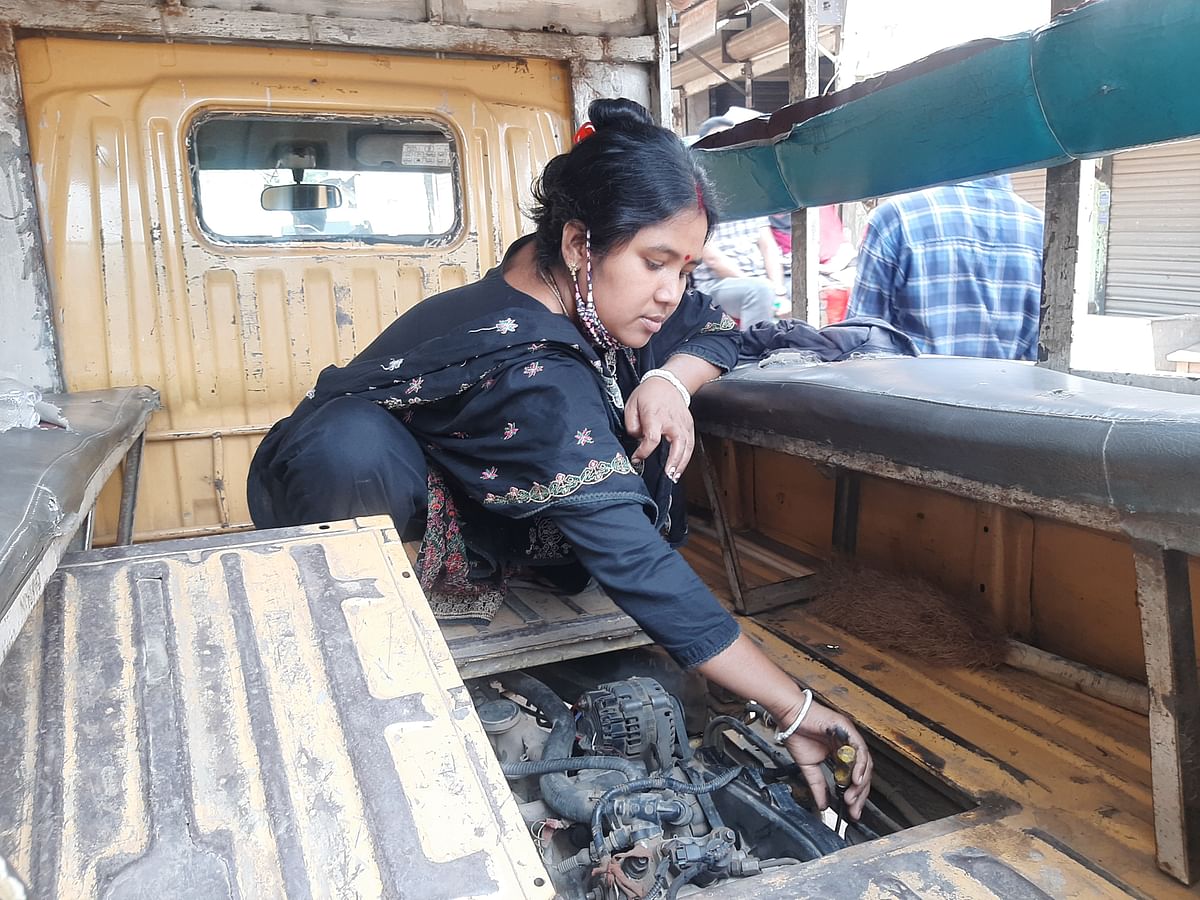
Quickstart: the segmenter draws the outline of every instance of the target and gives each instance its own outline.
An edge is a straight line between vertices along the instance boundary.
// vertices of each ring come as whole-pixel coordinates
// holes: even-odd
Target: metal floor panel
[[[553,890],[391,524],[378,519],[98,551],[67,557],[0,672],[0,852],[37,897],[550,897]]]

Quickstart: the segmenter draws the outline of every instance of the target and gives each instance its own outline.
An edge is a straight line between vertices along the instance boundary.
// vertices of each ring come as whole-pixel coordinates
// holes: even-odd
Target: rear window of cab
[[[452,242],[462,227],[458,150],[451,131],[433,120],[397,118],[376,119],[237,113],[209,113],[194,121],[188,133],[188,150],[199,224],[205,235],[215,242],[240,244],[328,242],[336,241],[435,246]]]

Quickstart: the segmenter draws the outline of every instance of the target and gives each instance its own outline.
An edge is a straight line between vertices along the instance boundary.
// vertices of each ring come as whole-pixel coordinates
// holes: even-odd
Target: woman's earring
[[[569,263],[568,266],[572,280],[576,282],[579,269],[578,264],[573,263]]]

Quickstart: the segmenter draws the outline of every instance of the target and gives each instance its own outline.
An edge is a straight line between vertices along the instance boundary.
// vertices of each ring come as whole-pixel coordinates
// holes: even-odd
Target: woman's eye
[[[664,268],[664,264],[660,263],[650,260],[646,260],[646,264],[648,268],[652,271],[658,271]]]

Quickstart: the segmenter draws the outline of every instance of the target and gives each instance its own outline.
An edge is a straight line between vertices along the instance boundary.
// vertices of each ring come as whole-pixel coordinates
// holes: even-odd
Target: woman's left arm
[[[664,468],[667,476],[677,482],[690,461],[695,445],[694,421],[682,394],[669,379],[649,376],[631,394],[625,406],[625,423],[628,434],[641,439],[632,456],[635,462],[648,457],[665,437],[671,448]],[[723,374],[723,370],[704,359],[681,352],[670,357],[661,368],[672,374],[690,395],[708,382]]]

